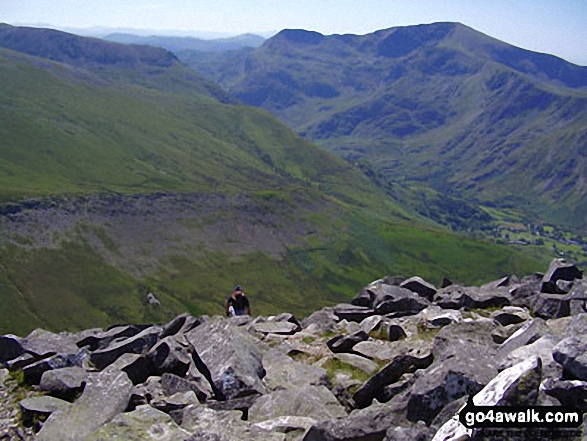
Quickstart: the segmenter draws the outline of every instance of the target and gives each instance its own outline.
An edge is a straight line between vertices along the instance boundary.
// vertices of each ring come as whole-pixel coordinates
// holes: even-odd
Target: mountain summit
[[[438,191],[501,207],[524,207],[533,218],[567,223],[582,228],[587,226],[587,197],[585,153],[587,149],[587,67],[577,66],[553,56],[524,50],[499,41],[458,23],[437,23],[382,30],[368,35],[323,35],[302,30],[285,30],[265,42],[259,49],[235,56],[224,64],[190,63],[196,70],[216,81],[247,104],[265,108],[281,118],[302,135],[353,161],[367,160],[391,180],[431,186]]]

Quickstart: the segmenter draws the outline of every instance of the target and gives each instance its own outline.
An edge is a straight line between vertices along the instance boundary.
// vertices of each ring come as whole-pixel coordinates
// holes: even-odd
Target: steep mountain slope
[[[239,54],[224,63],[206,64],[206,60],[187,60],[193,68],[216,81],[247,104],[262,107],[279,116],[298,132],[348,159],[369,161],[390,180],[415,185],[429,185],[439,191],[487,204],[523,209],[533,218],[565,223],[581,228],[587,227],[587,198],[585,153],[587,146],[587,68],[573,65],[553,56],[526,51],[488,37],[465,26],[453,22],[389,29],[363,36],[351,35],[326,35],[300,30],[284,30],[255,51]]]
[[[225,295],[238,283],[250,294],[254,313],[269,314],[287,310],[300,314],[351,297],[363,285],[385,273],[419,273],[433,281],[445,276],[464,281],[486,281],[503,274],[536,270],[543,263],[507,248],[466,239],[423,224],[377,190],[363,174],[348,163],[306,141],[263,110],[220,102],[230,100],[215,87],[166,55],[171,64],[156,67],[139,60],[116,67],[109,50],[105,59],[96,56],[103,42],[40,29],[38,45],[31,30],[24,30],[28,43],[19,46],[25,53],[0,48],[0,197],[0,294],[1,298],[0,327],[5,332],[25,332],[38,326],[54,329],[77,329],[127,321],[161,321],[187,309],[194,314],[221,313]],[[138,48],[120,45],[115,47],[116,59],[130,59]],[[72,57],[59,51],[60,46],[83,48]],[[19,41],[19,28],[10,28],[11,36],[0,41]],[[146,300],[150,291],[161,301],[157,307]],[[41,53],[63,63],[28,54]]]

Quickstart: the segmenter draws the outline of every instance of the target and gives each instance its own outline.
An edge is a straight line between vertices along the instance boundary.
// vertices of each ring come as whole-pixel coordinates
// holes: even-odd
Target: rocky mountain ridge
[[[184,59],[196,71],[216,82],[245,103],[266,109],[283,119],[297,132],[349,160],[367,162],[394,184],[412,187],[429,187],[446,195],[462,197],[470,203],[479,203],[502,208],[516,208],[534,220],[563,223],[584,229],[586,200],[582,162],[587,138],[585,131],[587,114],[586,67],[574,65],[554,56],[527,51],[497,40],[458,23],[434,23],[387,29],[364,35],[326,35],[299,29],[284,30],[265,42],[260,48],[222,60]]]
[[[535,274],[523,278],[507,277],[479,287],[454,286],[446,279],[440,289],[419,278],[385,277],[366,286],[350,303],[323,308],[300,322],[287,312],[277,316],[224,318],[183,314],[162,325],[118,325],[108,328],[56,334],[38,328],[24,338],[9,334],[0,337],[0,400],[1,404],[0,439],[75,440],[348,440],[438,440],[497,439],[461,425],[456,415],[471,396],[475,405],[500,406],[565,405],[581,413],[587,411],[587,365],[585,361],[587,321],[585,285],[582,272],[573,265],[556,259],[545,274]],[[579,427],[557,433],[569,439],[587,436],[584,428]],[[521,428],[512,439],[535,439]]]

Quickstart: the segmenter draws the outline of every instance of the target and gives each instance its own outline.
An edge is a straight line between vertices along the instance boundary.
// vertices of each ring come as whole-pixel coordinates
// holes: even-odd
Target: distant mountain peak
[[[286,40],[295,43],[309,45],[313,45],[321,43],[326,37],[322,34],[318,32],[313,31],[309,31],[301,29],[284,29],[270,40]]]

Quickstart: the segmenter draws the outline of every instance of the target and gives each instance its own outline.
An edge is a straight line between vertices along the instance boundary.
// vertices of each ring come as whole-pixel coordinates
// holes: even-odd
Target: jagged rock
[[[128,353],[136,354],[140,354],[147,351],[156,344],[162,329],[158,326],[152,326],[131,337],[112,344],[103,349],[97,350],[91,353],[90,360],[98,369],[103,369],[115,361],[121,356]]]
[[[554,376],[560,376],[562,370],[558,364],[553,359],[552,355],[554,347],[560,342],[561,338],[553,335],[546,335],[534,342],[516,349],[507,354],[504,358],[498,360],[500,370],[511,367],[534,356],[540,357],[541,361],[543,372],[548,373]]]
[[[343,363],[351,366],[356,369],[358,369],[368,374],[372,374],[378,370],[378,365],[372,361],[364,357],[358,355],[345,353],[338,353],[340,354],[335,354],[333,358]]]
[[[128,409],[133,410],[141,405],[148,404],[152,401],[161,397],[173,394],[165,394],[165,393],[161,384],[161,377],[151,376],[145,382],[134,386],[131,392]]]
[[[436,362],[426,369],[418,372],[416,379],[409,393],[407,413],[407,418],[414,422],[421,420],[429,425],[443,407],[449,403],[463,396],[477,393],[497,375],[497,369],[491,358],[481,345],[473,345],[461,344],[459,351],[450,356]]]
[[[475,406],[500,406],[533,405],[536,401],[538,394],[538,388],[541,378],[541,363],[539,357],[534,357],[501,372],[494,378],[479,392],[472,399]],[[443,425],[435,435],[432,441],[462,441],[470,439],[473,431],[460,424],[458,412],[453,418]],[[459,413],[465,411],[461,409]]]
[[[435,295],[437,291],[435,287],[421,278],[416,276],[408,279],[402,282],[399,286],[403,288],[407,289],[425,298],[429,301],[432,301],[433,296]]]
[[[343,303],[333,307],[333,311],[339,321],[341,320],[345,320],[353,322],[360,322],[366,318],[375,314],[374,310],[370,308],[352,305]]]
[[[151,406],[168,414],[175,411],[186,408],[187,406],[200,404],[200,401],[196,395],[192,390],[187,390],[189,391],[180,392],[167,396],[155,398],[150,402]]]
[[[498,310],[491,313],[491,317],[503,326],[507,326],[524,322],[532,318],[529,313],[529,311],[525,308],[513,306],[506,306]]]
[[[258,394],[254,394],[243,397],[231,399],[223,401],[210,401],[206,403],[206,407],[210,409],[221,411],[232,411],[236,410],[240,411],[242,415],[241,419],[245,421],[248,420],[249,410],[262,395]]]
[[[184,410],[181,427],[185,430],[192,434],[196,440],[208,441],[286,441],[285,434],[277,433],[272,433],[258,426],[245,421],[241,420],[242,413],[239,411],[218,411],[200,406],[189,406]]]
[[[90,351],[95,351],[106,347],[115,340],[120,339],[124,339],[132,337],[140,333],[143,329],[140,327],[132,325],[127,325],[123,326],[115,326],[106,331],[98,332],[92,334],[81,339],[76,343],[79,348],[87,346]]]
[[[254,338],[245,329],[233,325],[233,320],[228,320],[217,318],[209,321],[195,328],[186,335],[187,340],[192,344],[197,354],[211,377],[214,387],[222,393],[228,399],[235,398],[253,393],[264,393],[265,389],[261,381],[266,372],[262,364],[262,354],[255,343]],[[206,378],[208,373],[202,372],[203,366],[197,366],[200,371]]]
[[[368,380],[353,396],[353,400],[358,408],[364,408],[370,405],[375,397],[382,392],[385,386],[397,382],[404,374],[413,372],[418,369],[429,367],[433,360],[432,354],[428,351],[420,354],[409,353],[398,355],[386,366]]]
[[[486,290],[493,290],[499,288],[505,287],[509,287],[511,283],[512,280],[510,276],[506,276],[504,277],[496,280],[485,284],[481,286],[481,289]]]
[[[554,259],[551,263],[547,272],[542,279],[541,292],[551,294],[560,294],[562,292],[557,286],[557,281],[561,280],[566,281],[573,281],[576,279],[581,279],[583,276],[581,271],[573,264],[568,263],[563,259]]]
[[[443,309],[436,305],[431,305],[418,313],[417,317],[425,327],[429,328],[432,327],[439,327],[446,326],[452,323],[456,323],[462,321],[463,318],[461,312],[457,310]]]
[[[44,372],[40,380],[40,387],[41,391],[47,392],[54,396],[67,400],[71,400],[82,392],[88,378],[88,374],[85,369],[78,367],[67,367],[65,368],[57,369]]]
[[[288,389],[297,389],[308,385],[321,386],[329,386],[330,384],[326,371],[322,368],[297,362],[290,357],[276,353],[268,353],[263,358],[263,365],[266,371],[266,375],[263,380],[263,382],[269,390]]]
[[[336,331],[338,329],[337,325],[339,320],[332,307],[326,307],[313,313],[309,316],[302,320],[302,325],[305,330],[322,334],[328,332]]]
[[[464,287],[457,285],[451,285],[449,287],[439,290],[433,298],[434,303],[444,309],[456,309],[467,308],[465,309],[500,307],[510,305],[512,301],[508,288],[503,287],[491,289],[475,287]]]
[[[587,381],[587,337],[583,335],[566,338],[563,340],[554,347],[552,354],[555,361],[563,366],[563,374],[565,379],[574,379],[583,381]]]
[[[259,427],[264,430],[274,433],[281,433],[286,434],[287,441],[301,441],[311,426],[318,422],[314,419],[309,417],[293,416],[282,416],[270,420],[266,420],[255,424],[255,426]]]
[[[69,355],[59,354],[38,361],[29,365],[25,366],[22,370],[25,380],[28,384],[35,385],[39,384],[44,373],[51,370],[79,366],[82,361],[75,356]]]
[[[402,416],[402,407],[396,403],[391,402],[384,404],[375,404],[367,408],[353,411],[348,417],[340,419],[331,420],[320,422],[312,426],[304,438],[304,441],[351,441],[382,440],[390,428],[405,425],[405,421]]]
[[[302,326],[301,324],[292,313],[282,313],[278,315],[270,317],[266,320],[269,322],[287,322],[296,325],[296,332],[298,332],[302,330]]]
[[[160,339],[162,339],[179,334],[184,334],[190,331],[202,323],[206,321],[206,317],[196,318],[187,313],[176,316],[171,322],[170,322],[164,326],[162,331],[160,335]]]
[[[60,410],[51,414],[37,435],[37,441],[76,441],[80,440],[125,410],[129,402],[133,386],[126,373],[107,369],[99,373],[89,375],[87,384],[80,398],[66,410]]]
[[[142,355],[128,353],[120,356],[117,360],[112,363],[109,367],[126,373],[131,382],[136,385],[145,381],[150,377],[153,371],[151,363]]]
[[[410,373],[405,373],[407,374],[402,375],[399,380],[382,388],[376,395],[374,399],[382,403],[387,403],[396,396],[405,391],[412,386],[414,381],[415,381],[414,374]]]
[[[160,378],[160,382],[163,393],[167,396],[170,396],[182,392],[192,391],[201,403],[205,402],[211,394],[210,393],[202,382],[191,381],[180,377],[172,373],[163,373]]]
[[[455,323],[444,327],[435,335],[433,343],[433,354],[436,361],[441,361],[455,356],[459,356],[463,355],[463,350],[469,352],[468,356],[472,357],[475,349],[484,357],[491,357],[495,355],[498,346],[493,341],[491,333],[495,327],[493,320],[485,319],[487,320]]]
[[[570,303],[569,299],[558,294],[551,294],[539,293],[534,299],[532,308],[536,316],[546,319],[564,317],[570,315]]]
[[[544,320],[540,318],[535,318],[525,323],[521,328],[519,328],[515,333],[499,346],[498,351],[498,357],[503,358],[512,351],[520,347],[533,343],[541,337],[551,333]]]
[[[72,404],[64,400],[50,396],[40,396],[23,399],[19,404],[21,411],[22,419],[24,426],[31,426],[38,420],[45,421],[48,416],[54,412],[68,409]]]
[[[407,334],[401,325],[393,324],[389,326],[388,331],[388,337],[389,341],[396,341],[401,340],[405,338],[407,338]]]
[[[113,418],[112,421],[104,425],[86,437],[83,441],[103,441],[107,440],[122,441],[147,441],[151,440],[156,441],[198,441],[190,433],[182,429],[173,421],[169,415],[150,406],[147,405],[139,407],[131,412],[120,414]]]
[[[275,391],[269,394],[261,396],[249,410],[249,421],[254,422],[260,422],[284,416],[295,416],[310,417],[318,421],[328,420],[334,418],[344,417],[347,415],[343,407],[332,393],[325,386],[306,386],[302,388]]]
[[[518,324],[514,324],[506,326],[499,326],[494,329],[491,333],[492,338],[495,343],[500,345],[504,343],[509,338],[518,330],[523,326],[523,322]]]
[[[358,306],[370,308],[373,306],[373,301],[375,297],[374,293],[366,288],[361,290],[354,299],[352,299],[350,303],[355,306]]]
[[[425,358],[429,355],[432,348],[432,341],[415,339],[408,339],[395,342],[390,342],[378,340],[369,341],[358,343],[354,348],[354,352],[365,357],[372,359],[376,359],[384,361],[391,361],[397,357],[403,355],[411,355]]]
[[[185,376],[188,371],[191,361],[191,357],[189,353],[189,344],[183,340],[183,337],[168,336],[158,341],[149,351],[146,355],[146,359],[150,362],[154,375],[161,375],[164,373],[171,373],[181,377]]]
[[[386,318],[382,316],[378,315],[374,315],[366,318],[360,322],[360,329],[367,334],[368,334],[374,331],[378,331],[381,327],[382,323]]]
[[[413,315],[424,309],[430,305],[429,301],[425,298],[407,289],[396,286],[388,285],[384,285],[378,292],[374,304],[375,310],[377,314],[387,314],[388,317],[399,317],[407,315]]]
[[[403,426],[393,427],[389,428],[387,432],[383,441],[428,441],[430,438],[430,429],[422,422],[417,422],[416,424],[410,427],[401,427]]]
[[[24,354],[25,350],[22,345],[20,337],[10,334],[6,335],[0,335],[0,365],[8,361],[13,360],[19,357]]]
[[[364,331],[360,331],[351,335],[340,335],[333,338],[327,341],[327,345],[330,350],[335,353],[347,353],[352,352],[353,347],[358,343],[363,341],[367,341],[369,337]]]
[[[453,281],[445,277],[444,276],[441,282],[441,286],[440,284],[441,289],[453,285],[454,283]]]
[[[25,367],[39,360],[39,358],[30,354],[26,353],[12,360],[8,361],[3,364],[10,371],[14,371],[21,370]]]
[[[571,407],[579,410],[582,412],[587,412],[587,382],[579,380],[553,380],[552,378],[548,378],[541,384],[540,389],[546,393],[546,394],[555,398],[562,404],[560,405]]]

